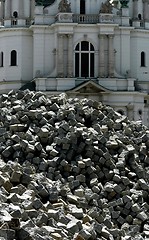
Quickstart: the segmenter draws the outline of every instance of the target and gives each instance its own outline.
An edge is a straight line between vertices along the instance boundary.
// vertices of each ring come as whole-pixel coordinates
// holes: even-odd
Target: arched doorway
[[[90,42],[86,41],[81,41],[83,42],[78,43],[75,49],[75,77],[86,77],[84,78],[90,77],[94,77],[94,64],[95,52],[94,47]]]

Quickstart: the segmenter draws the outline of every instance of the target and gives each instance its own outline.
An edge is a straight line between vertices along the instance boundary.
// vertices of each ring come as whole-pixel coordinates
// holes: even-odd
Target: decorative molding
[[[113,23],[114,21],[114,15],[113,14],[101,13],[99,15],[100,22],[105,23]]]
[[[58,13],[56,16],[56,21],[59,22],[73,22],[72,14],[73,15],[72,13]]]

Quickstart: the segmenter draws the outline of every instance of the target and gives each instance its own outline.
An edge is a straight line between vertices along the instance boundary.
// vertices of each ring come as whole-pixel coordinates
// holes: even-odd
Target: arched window
[[[3,67],[3,62],[4,56],[3,52],[0,52],[0,67]]]
[[[138,19],[141,20],[142,18],[141,14],[138,14]]]
[[[14,11],[13,14],[13,18],[11,22],[12,27],[13,26],[17,25],[18,12],[16,11]]]
[[[13,11],[13,16],[14,18],[18,18],[18,12],[16,10],[14,13]]]
[[[11,53],[11,61],[10,65],[12,66],[16,66],[17,64],[17,52],[14,50],[12,50]]]
[[[142,51],[141,54],[141,67],[145,67],[145,52]]]
[[[91,43],[86,41],[81,41],[83,42],[78,43],[75,49],[75,76],[78,77],[94,77],[94,60],[95,54],[94,47]]]

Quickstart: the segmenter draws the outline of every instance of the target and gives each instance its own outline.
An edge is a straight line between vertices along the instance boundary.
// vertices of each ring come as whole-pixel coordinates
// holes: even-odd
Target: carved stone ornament
[[[101,7],[99,13],[107,13],[112,14],[112,5],[109,0],[105,1],[107,2],[101,4]]]
[[[100,14],[100,22],[105,23],[113,23],[114,21],[113,14]]]
[[[65,12],[70,13],[71,12],[71,8],[70,3],[67,2],[67,0],[61,0],[59,4],[58,11],[59,9],[59,12],[67,13]]]
[[[63,12],[59,12],[56,16],[56,22],[73,22],[72,15],[72,13],[65,12],[67,13]]]

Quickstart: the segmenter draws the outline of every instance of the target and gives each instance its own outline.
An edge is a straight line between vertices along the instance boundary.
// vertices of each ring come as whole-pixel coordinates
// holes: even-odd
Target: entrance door
[[[75,77],[84,77],[82,78],[94,77],[94,49],[93,45],[89,42],[85,41],[81,41],[83,42],[78,43],[75,49]]]

